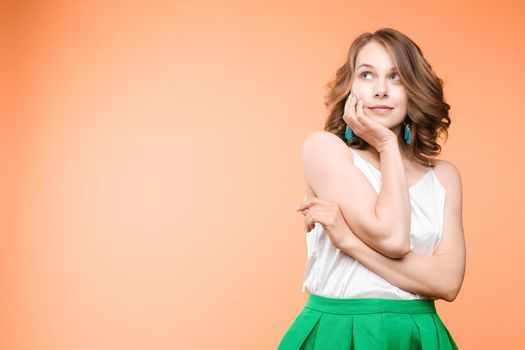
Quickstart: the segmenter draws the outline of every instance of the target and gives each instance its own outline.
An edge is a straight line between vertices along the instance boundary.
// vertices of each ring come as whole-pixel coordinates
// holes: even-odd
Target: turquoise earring
[[[409,128],[409,124],[405,124],[404,139],[407,144],[410,144],[411,140],[411,133]],[[345,131],[345,138],[347,141],[348,142],[352,141],[353,137],[353,133],[351,128],[347,125]]]
[[[410,144],[411,140],[411,133],[409,128],[409,124],[406,124],[405,127],[404,138],[406,143],[409,144]]]
[[[345,134],[345,138],[347,141],[348,142],[352,141],[353,137],[353,133],[351,127],[350,129],[348,125],[346,127]]]

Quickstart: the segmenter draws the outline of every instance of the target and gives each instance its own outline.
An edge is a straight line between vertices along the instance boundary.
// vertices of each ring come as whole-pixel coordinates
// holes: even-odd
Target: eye
[[[367,74],[371,74],[371,72],[367,71],[365,71],[360,74],[361,77],[365,77]],[[399,75],[397,73],[393,73],[392,76],[396,76],[398,78],[393,80],[399,81],[400,79]]]
[[[363,77],[367,74],[368,74],[372,73],[368,71],[363,71],[365,72],[362,72],[360,76]]]

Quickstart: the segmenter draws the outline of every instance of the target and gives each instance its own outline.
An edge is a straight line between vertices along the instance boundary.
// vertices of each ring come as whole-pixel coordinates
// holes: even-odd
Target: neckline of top
[[[408,190],[410,191],[417,187],[418,185],[422,183],[425,178],[430,174],[433,174],[434,172],[432,168],[430,168],[416,183],[409,187]],[[355,156],[356,154],[359,158],[365,162],[373,169],[379,174],[381,175],[381,172],[373,165],[368,161],[362,157],[356,152],[351,148],[350,148],[354,154]]]

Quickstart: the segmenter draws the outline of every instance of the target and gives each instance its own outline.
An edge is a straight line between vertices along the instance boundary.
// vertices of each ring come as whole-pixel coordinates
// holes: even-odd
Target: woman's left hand
[[[335,247],[342,250],[342,248],[347,247],[353,240],[358,239],[352,231],[345,221],[338,204],[322,200],[316,197],[313,197],[296,206],[296,210],[300,211],[306,217],[305,228],[307,232],[314,228],[316,222],[320,223],[328,235],[330,240]]]

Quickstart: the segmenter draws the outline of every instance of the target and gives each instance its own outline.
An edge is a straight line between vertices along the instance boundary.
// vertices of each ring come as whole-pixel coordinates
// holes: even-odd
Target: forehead
[[[390,56],[388,52],[383,45],[374,41],[371,41],[361,48],[356,59],[356,69],[363,63],[371,65],[379,70],[389,70],[395,68],[393,59]]]

